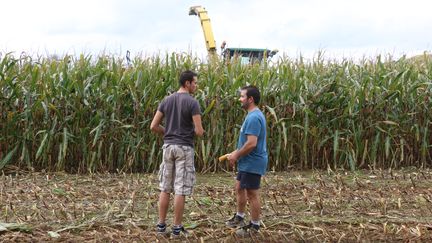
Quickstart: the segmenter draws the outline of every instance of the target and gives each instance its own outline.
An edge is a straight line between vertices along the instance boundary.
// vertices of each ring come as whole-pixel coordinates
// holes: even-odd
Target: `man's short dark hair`
[[[179,82],[182,87],[184,87],[184,86],[186,82],[187,81],[188,81],[192,82],[194,79],[194,77],[197,77],[197,73],[194,72],[190,70],[185,70],[187,71],[183,71],[180,76]]]
[[[251,85],[247,86],[245,86],[240,89],[242,90],[246,90],[246,94],[247,98],[252,97],[254,101],[255,105],[258,105],[260,101],[260,93],[259,89],[255,86]]]

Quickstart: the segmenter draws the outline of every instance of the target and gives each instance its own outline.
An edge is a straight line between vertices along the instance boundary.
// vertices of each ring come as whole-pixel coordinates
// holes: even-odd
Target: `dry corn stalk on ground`
[[[352,172],[337,171],[270,173],[264,177],[262,185],[262,229],[260,234],[253,237],[256,242],[276,242],[299,241],[315,242],[326,241],[377,241],[381,240],[396,241],[432,241],[432,173],[428,170],[399,170],[397,171],[366,171]],[[101,242],[111,241],[118,242],[144,241],[149,242],[166,242],[170,239],[157,236],[154,229],[157,218],[157,176],[153,174],[101,174],[85,175],[30,173],[6,174],[0,177],[0,237],[3,242],[33,241],[76,242],[80,241]],[[199,175],[193,196],[187,199],[184,223],[191,233],[190,237],[184,240],[195,242],[233,242],[242,240],[234,236],[234,231],[225,227],[224,223],[235,211],[235,199],[232,189],[234,178],[233,173]],[[173,218],[170,210],[169,219]]]

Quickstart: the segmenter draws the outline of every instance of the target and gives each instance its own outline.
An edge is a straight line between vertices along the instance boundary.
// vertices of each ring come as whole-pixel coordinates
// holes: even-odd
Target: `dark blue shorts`
[[[260,187],[261,175],[252,173],[244,172],[239,171],[237,174],[236,180],[240,182],[240,188],[243,189],[259,189]]]

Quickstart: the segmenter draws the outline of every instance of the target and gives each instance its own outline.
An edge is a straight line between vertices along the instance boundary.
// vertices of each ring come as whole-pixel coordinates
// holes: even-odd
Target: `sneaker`
[[[185,230],[183,226],[179,227],[173,227],[172,230],[172,235],[174,238],[181,237],[181,236],[188,237],[189,234],[188,231]]]
[[[250,223],[248,225],[244,226],[236,231],[236,235],[240,237],[248,237],[258,233],[261,226]]]
[[[237,214],[233,214],[235,215],[230,219],[226,221],[226,225],[231,228],[243,227],[246,226],[245,221],[244,223],[244,218],[237,215]]]
[[[165,223],[163,224],[158,223],[156,227],[157,233],[158,234],[163,235],[167,234],[166,228],[167,228],[166,224]]]

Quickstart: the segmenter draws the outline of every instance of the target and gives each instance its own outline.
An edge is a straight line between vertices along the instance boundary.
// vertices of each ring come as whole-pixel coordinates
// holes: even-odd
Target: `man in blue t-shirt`
[[[241,105],[248,113],[242,125],[238,142],[237,149],[227,156],[231,166],[234,166],[237,160],[237,174],[235,187],[237,202],[237,213],[231,219],[226,222],[226,225],[233,228],[241,227],[236,233],[242,236],[246,236],[247,234],[257,232],[260,227],[260,212],[261,206],[259,192],[261,178],[265,173],[267,168],[268,158],[266,142],[266,119],[262,112],[257,106],[260,100],[260,93],[257,87],[253,86],[246,86],[241,89],[240,98]],[[246,202],[249,201],[251,213],[251,218],[250,223],[246,225],[244,221]]]

